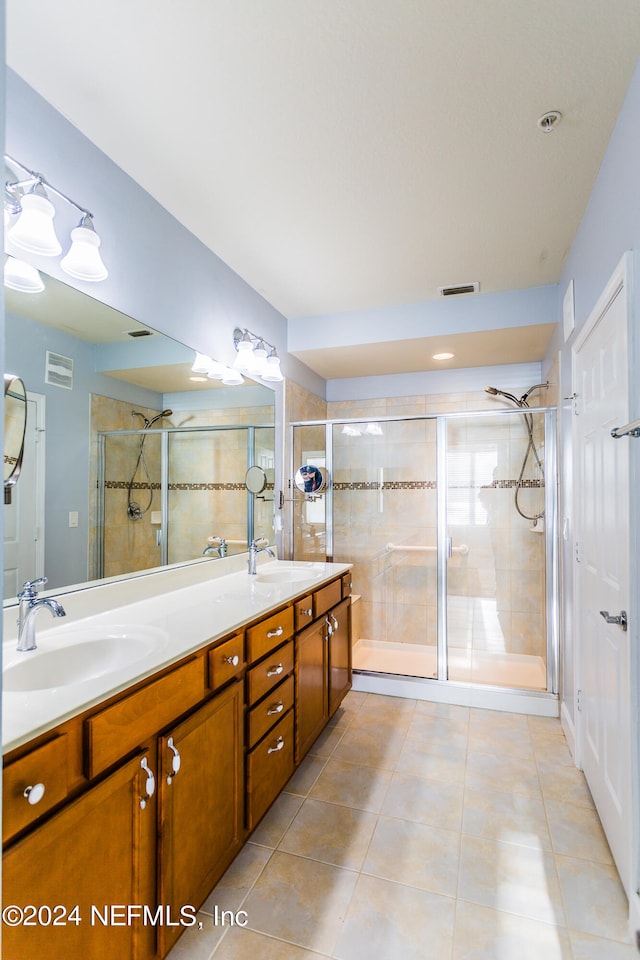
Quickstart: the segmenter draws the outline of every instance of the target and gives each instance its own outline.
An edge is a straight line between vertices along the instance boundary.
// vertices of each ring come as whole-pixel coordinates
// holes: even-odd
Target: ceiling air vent
[[[45,383],[51,385],[71,390],[73,387],[73,359],[48,351],[46,353]]]
[[[440,296],[445,297],[479,292],[479,282],[475,282],[471,283],[439,287],[438,289]]]

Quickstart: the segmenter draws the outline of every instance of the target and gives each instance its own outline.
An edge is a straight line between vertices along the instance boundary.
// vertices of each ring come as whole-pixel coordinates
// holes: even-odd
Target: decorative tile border
[[[246,487],[244,482],[231,483],[213,482],[202,482],[198,483],[169,483],[167,488],[171,491],[241,491],[246,492]],[[118,481],[113,480],[104,482],[105,489],[116,490],[128,489],[137,490],[149,490],[149,484],[146,482],[138,481],[131,483],[128,481]],[[162,485],[158,482],[152,482],[150,486],[152,490],[159,490]],[[265,490],[274,490],[274,484],[266,484]]]
[[[355,491],[423,490],[437,490],[437,483],[434,479],[428,481],[384,481],[381,485],[378,481],[364,482],[335,482],[333,486],[334,490],[340,492]],[[544,480],[496,480],[489,484],[474,483],[450,484],[448,489],[512,489],[518,487],[535,489],[544,487]]]

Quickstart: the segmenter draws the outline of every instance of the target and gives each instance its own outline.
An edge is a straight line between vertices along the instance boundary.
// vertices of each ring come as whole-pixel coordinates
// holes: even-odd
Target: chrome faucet
[[[226,539],[221,537],[210,536],[208,540],[209,545],[204,549],[203,554],[204,556],[216,555],[220,558],[226,557],[228,553],[228,545]]]
[[[22,590],[18,595],[19,602],[18,631],[18,638],[17,651],[28,651],[36,649],[35,626],[35,619],[40,609],[47,608],[54,617],[62,617],[66,615],[66,611],[58,601],[52,598],[38,598],[36,586],[47,584],[47,578],[43,577],[33,581],[28,581],[23,584]]]
[[[252,540],[249,546],[248,569],[249,575],[256,575],[256,565],[257,555],[262,552],[266,552],[270,556],[275,559],[276,555],[272,549],[268,545],[266,538],[257,538]]]

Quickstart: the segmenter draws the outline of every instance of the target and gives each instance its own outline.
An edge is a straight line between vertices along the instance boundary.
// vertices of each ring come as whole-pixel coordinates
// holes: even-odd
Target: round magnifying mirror
[[[321,494],[326,488],[326,472],[324,468],[309,464],[305,464],[298,469],[294,478],[294,482],[297,489],[302,492],[308,494]]]
[[[245,477],[245,483],[247,490],[253,494],[260,494],[265,488],[267,484],[267,476],[264,470],[260,467],[254,465],[247,470]]]
[[[15,485],[21,468],[27,415],[26,390],[23,381],[18,377],[11,375],[5,374],[4,378],[5,392],[4,427],[4,487]]]

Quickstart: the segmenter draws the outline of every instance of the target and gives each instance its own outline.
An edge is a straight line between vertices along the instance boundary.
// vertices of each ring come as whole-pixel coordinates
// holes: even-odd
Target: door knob
[[[600,614],[608,624],[617,624],[621,626],[622,630],[626,632],[628,627],[628,623],[627,612],[623,610],[621,611],[620,615],[614,616],[610,615],[608,611],[601,609]]]

